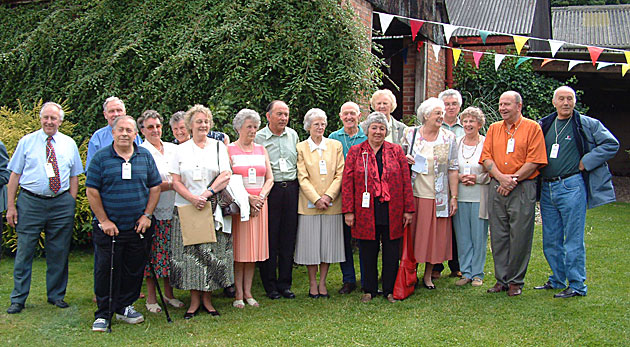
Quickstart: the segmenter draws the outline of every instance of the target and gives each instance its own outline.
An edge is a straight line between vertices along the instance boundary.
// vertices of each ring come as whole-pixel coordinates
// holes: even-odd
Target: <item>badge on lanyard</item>
[[[256,182],[256,169],[254,168],[249,168],[248,171],[248,183],[251,184],[255,184]]]
[[[515,141],[514,138],[510,138],[507,143],[507,149],[506,153],[510,153],[514,152],[515,145]]]
[[[279,158],[279,163],[280,171],[283,172],[288,172],[289,170],[287,160],[284,158]]]
[[[552,145],[550,154],[550,158],[554,159],[557,158],[559,151],[559,144],[556,143]]]
[[[320,175],[326,175],[327,173],[326,163],[323,159],[319,161],[319,170]]]
[[[202,173],[201,168],[199,168],[198,166],[194,168],[193,173],[193,180],[196,181],[202,180]]]
[[[132,168],[131,163],[127,162],[126,162],[122,164],[122,179],[127,180],[128,180],[132,178]]]
[[[51,163],[46,163],[45,168],[46,174],[48,178],[52,178],[56,176],[55,175],[54,169]]]
[[[463,169],[463,174],[466,175],[470,175],[471,173],[471,167],[467,165],[465,165]]]
[[[370,206],[370,193],[368,192],[364,192],[362,196],[362,208],[369,208]]]

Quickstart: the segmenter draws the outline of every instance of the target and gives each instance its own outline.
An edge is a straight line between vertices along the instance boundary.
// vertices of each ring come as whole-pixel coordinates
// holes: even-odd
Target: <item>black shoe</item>
[[[281,297],[280,293],[277,291],[272,291],[267,294],[267,295],[269,298],[273,300],[280,299]]]
[[[554,288],[548,280],[546,283],[541,286],[537,286],[533,288],[536,290],[543,290],[554,289]]]
[[[53,305],[54,305],[59,308],[68,308],[69,306],[63,299],[59,299],[57,300],[48,300],[48,304],[49,303]]]
[[[554,298],[570,298],[576,296],[586,296],[570,288],[567,288],[565,289],[559,293],[554,295]]]
[[[423,280],[422,283],[423,287],[429,290],[433,290],[436,289],[435,285],[427,285]]]
[[[12,303],[8,309],[7,308],[7,313],[10,314],[15,314],[19,313],[23,310],[24,306],[23,304],[17,303]]]
[[[184,315],[184,319],[188,320],[191,319],[198,314],[200,308],[196,308],[198,309],[194,312],[186,312]]]
[[[330,298],[330,296],[327,292],[327,294],[319,294],[320,299],[321,298],[325,298],[326,299]]]
[[[348,294],[352,292],[357,288],[356,283],[344,283],[342,287],[338,292],[340,294]]]
[[[220,313],[216,310],[212,310],[212,311],[208,309],[204,306],[203,305],[203,309],[204,311],[212,316],[220,316]]]
[[[231,286],[224,288],[223,293],[225,297],[230,298],[235,298],[235,295],[236,293],[234,285],[231,285]]]
[[[320,297],[320,295],[318,294],[313,294],[309,293],[308,296],[309,298],[316,299]]]
[[[281,293],[284,298],[290,299],[294,299],[296,297],[294,293],[289,289],[283,289]]]

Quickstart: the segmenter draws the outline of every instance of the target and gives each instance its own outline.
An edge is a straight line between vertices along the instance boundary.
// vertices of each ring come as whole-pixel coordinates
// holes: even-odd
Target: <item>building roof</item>
[[[552,31],[554,39],[564,41],[570,43],[617,48],[626,48],[630,47],[630,5],[607,5],[603,6],[582,6],[556,7],[552,8]]]
[[[450,24],[458,26],[465,26],[493,32],[530,36],[532,30],[536,5],[536,0],[503,0],[499,2],[495,0],[446,0],[446,6]],[[458,29],[454,31],[453,36],[479,36],[478,30],[466,29]]]

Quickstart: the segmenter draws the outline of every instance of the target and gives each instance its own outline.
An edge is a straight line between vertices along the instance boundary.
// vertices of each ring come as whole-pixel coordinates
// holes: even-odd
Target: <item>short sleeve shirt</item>
[[[275,182],[290,181],[296,180],[297,176],[297,151],[296,146],[299,140],[297,133],[293,129],[286,127],[283,133],[279,136],[272,133],[268,126],[258,131],[256,135],[255,142],[264,146],[267,151],[269,158]],[[282,160],[286,161],[287,170],[282,172],[280,163]]]

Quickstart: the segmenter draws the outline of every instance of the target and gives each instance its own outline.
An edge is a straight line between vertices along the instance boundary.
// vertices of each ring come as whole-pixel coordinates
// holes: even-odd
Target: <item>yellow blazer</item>
[[[297,175],[300,187],[298,206],[298,213],[304,215],[331,214],[341,214],[341,190],[342,176],[344,168],[343,148],[341,142],[332,139],[324,138],[326,146],[326,150],[322,151],[322,156],[320,159],[319,150],[311,151],[307,140],[297,144]],[[323,212],[316,208],[308,208],[308,202],[315,203],[324,193],[332,198],[332,206]],[[320,172],[319,161],[323,159],[326,163],[327,174],[321,176]]]

